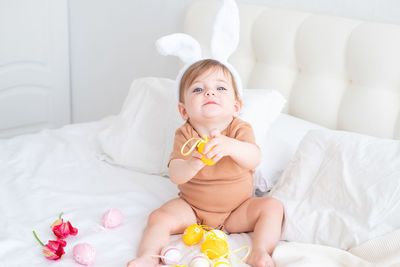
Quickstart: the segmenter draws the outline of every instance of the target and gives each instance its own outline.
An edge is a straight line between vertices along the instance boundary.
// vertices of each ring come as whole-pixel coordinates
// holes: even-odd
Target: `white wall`
[[[119,113],[123,100],[127,94],[131,82],[134,78],[149,76],[175,77],[178,66],[178,60],[173,57],[163,57],[156,52],[154,44],[155,40],[164,35],[182,30],[185,10],[192,0],[70,0],[69,12],[70,16],[71,81],[72,93],[72,122],[80,122],[96,120],[108,115]]]
[[[73,122],[79,122],[95,120],[111,114],[117,114],[127,93],[132,79],[145,76],[158,76],[174,78],[179,68],[178,61],[172,57],[159,56],[154,47],[155,40],[164,35],[182,30],[185,9],[194,0],[70,0],[70,26],[72,109]],[[312,12],[385,22],[400,23],[400,0],[394,0],[237,0],[241,2],[263,4],[274,7],[289,8]]]

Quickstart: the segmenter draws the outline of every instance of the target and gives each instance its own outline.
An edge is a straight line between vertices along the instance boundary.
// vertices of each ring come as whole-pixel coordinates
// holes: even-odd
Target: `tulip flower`
[[[50,240],[45,246],[40,240],[37,236],[34,230],[33,233],[38,242],[43,246],[43,253],[46,258],[50,260],[58,260],[65,254],[64,247],[66,246],[66,242],[63,240],[55,240],[57,241]]]
[[[59,215],[59,219],[54,222],[51,226],[52,229],[54,234],[56,235],[58,239],[64,239],[70,235],[75,235],[78,233],[78,229],[73,227],[69,221],[65,222],[63,222],[62,216],[63,212]]]

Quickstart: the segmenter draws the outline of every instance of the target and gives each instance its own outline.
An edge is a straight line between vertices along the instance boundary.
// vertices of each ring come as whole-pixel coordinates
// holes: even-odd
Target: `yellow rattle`
[[[186,228],[183,234],[183,240],[185,244],[189,246],[199,243],[202,239],[205,231],[202,226],[201,226],[197,224],[192,224]]]
[[[211,166],[215,164],[215,162],[210,159],[206,159],[203,153],[204,145],[211,140],[207,137],[206,133],[205,135],[204,133],[203,138],[195,137],[191,138],[185,142],[181,149],[181,153],[183,156],[187,156],[188,155],[197,147],[198,151],[204,156],[201,159],[205,164]],[[188,143],[192,141],[192,140],[196,140],[196,141],[189,150],[190,151],[184,152],[184,148],[188,145]]]
[[[208,258],[212,260],[218,258],[227,256],[229,253],[229,249],[228,242],[222,238],[220,238],[215,235],[208,235],[207,234],[205,242],[204,240],[201,246],[201,250]]]

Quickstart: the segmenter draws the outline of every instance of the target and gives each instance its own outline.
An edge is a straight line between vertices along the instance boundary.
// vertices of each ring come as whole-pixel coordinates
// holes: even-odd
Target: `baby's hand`
[[[217,162],[223,157],[229,155],[230,155],[230,149],[232,145],[232,139],[226,136],[221,134],[219,130],[212,130],[210,133],[210,138],[211,140],[204,145],[203,152],[204,154],[206,159],[212,159],[212,161]]]
[[[194,150],[191,155],[188,162],[191,167],[197,171],[201,170],[206,164],[201,160],[202,156],[202,154],[195,150]]]

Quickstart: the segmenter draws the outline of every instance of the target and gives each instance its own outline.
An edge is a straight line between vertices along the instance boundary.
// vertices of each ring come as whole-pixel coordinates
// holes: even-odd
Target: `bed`
[[[242,77],[245,88],[243,118],[250,121],[255,129],[257,141],[262,148],[263,160],[255,175],[256,191],[257,196],[271,195],[282,200],[286,210],[285,230],[273,257],[278,267],[323,266],[400,266],[400,95],[400,26],[239,3],[241,30],[239,47],[230,60]],[[0,140],[0,266],[78,266],[72,256],[72,248],[79,243],[89,243],[97,250],[95,266],[123,266],[134,257],[148,214],[166,201],[177,196],[177,188],[167,178],[166,162],[172,145],[174,131],[182,122],[173,103],[173,81],[165,78],[147,77],[134,80],[120,113],[94,122],[69,125],[56,129]],[[199,41],[206,53],[212,24],[219,1],[203,0],[194,2],[187,11],[185,31]],[[33,229],[44,242],[54,238],[50,226],[61,214],[79,230],[77,236],[68,237],[63,258],[56,262],[48,260],[41,254],[41,247],[32,234]],[[111,208],[122,210],[123,220],[121,225],[113,229],[103,229],[102,215]],[[251,243],[252,233],[228,235],[231,250]],[[171,242],[181,244],[181,235],[171,236]],[[231,266],[247,266],[233,261]]]

